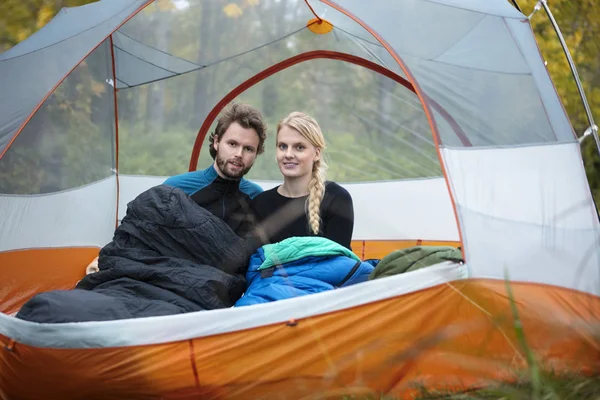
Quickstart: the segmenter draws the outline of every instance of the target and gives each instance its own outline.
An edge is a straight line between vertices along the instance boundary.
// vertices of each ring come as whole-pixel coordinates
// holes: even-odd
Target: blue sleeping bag
[[[236,302],[235,306],[244,306],[261,303],[265,303],[334,289],[347,286],[366,281],[374,268],[371,263],[363,262],[353,252],[337,243],[325,238],[324,237],[292,237],[277,243],[264,245],[251,256],[246,276],[248,286],[244,295]]]

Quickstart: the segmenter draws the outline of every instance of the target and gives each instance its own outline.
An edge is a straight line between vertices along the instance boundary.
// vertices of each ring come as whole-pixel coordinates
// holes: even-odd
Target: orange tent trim
[[[430,389],[454,387],[458,390],[485,385],[496,380],[512,381],[527,365],[515,333],[514,322],[504,281],[471,279],[441,285],[399,296],[308,318],[296,319],[296,324],[280,323],[227,333],[169,343],[115,348],[71,349],[37,348],[16,342],[9,350],[0,351],[0,386],[9,398],[16,396],[21,399],[58,398],[118,398],[141,399],[151,395],[166,399],[202,398],[215,399],[279,398],[283,392],[289,398],[319,395],[326,398],[328,394],[383,393],[408,398],[423,384]],[[577,370],[586,373],[600,369],[600,349],[589,339],[600,313],[600,298],[575,291],[546,285],[511,282],[512,288],[528,342],[542,366],[554,368],[556,372]],[[11,339],[0,336],[0,343],[7,347]]]

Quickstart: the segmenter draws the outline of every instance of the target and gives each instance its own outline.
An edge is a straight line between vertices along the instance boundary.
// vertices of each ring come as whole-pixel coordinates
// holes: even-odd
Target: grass
[[[538,382],[533,382],[529,379],[523,379],[511,384],[502,384],[465,393],[453,394],[438,392],[425,392],[416,399],[423,400],[438,399],[469,400],[492,399],[521,400],[527,400],[536,398],[546,400],[572,400],[600,399],[600,376],[592,377],[585,377],[580,375],[568,376],[555,376],[549,375],[544,377]],[[385,399],[393,399],[391,397]]]
[[[527,363],[527,369],[512,383],[502,382],[492,383],[487,387],[466,391],[458,392],[454,390],[434,390],[423,388],[419,389],[420,393],[413,398],[417,400],[492,400],[577,400],[600,399],[600,371],[596,375],[586,376],[581,374],[559,375],[545,370],[539,366],[532,349],[528,346],[526,337],[516,305],[508,276],[506,276],[505,282],[510,304],[516,337],[520,348]],[[398,398],[391,396],[383,395],[379,396],[344,396],[343,400],[393,400]],[[600,334],[594,337],[600,338]]]
[[[535,400],[600,399],[600,375],[592,376],[586,376],[575,374],[569,375],[559,375],[541,370],[531,349],[527,344],[526,336],[519,315],[514,298],[508,275],[505,276],[505,284],[510,303],[516,336],[527,362],[528,366],[526,373],[513,383],[501,383],[465,393],[449,393],[425,391],[416,399],[422,400],[431,399],[477,400],[482,399]]]
[[[484,388],[457,393],[451,390],[428,390],[422,387],[419,394],[415,396],[413,400],[530,400],[534,399],[545,400],[585,400],[600,399],[600,375],[592,376],[574,375],[557,375],[541,371],[535,381],[531,379],[531,370],[529,373],[523,376],[515,382],[509,383],[500,383]],[[384,395],[376,396],[372,395],[360,396],[347,395],[341,398],[345,400],[395,400],[400,398]]]

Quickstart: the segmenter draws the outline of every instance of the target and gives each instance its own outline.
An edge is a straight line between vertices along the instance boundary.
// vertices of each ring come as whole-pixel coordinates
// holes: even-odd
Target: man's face
[[[222,177],[232,179],[239,179],[249,171],[254,163],[257,155],[257,150],[259,143],[259,138],[257,132],[251,128],[244,128],[236,122],[232,122],[219,141],[213,144],[216,151],[215,166],[217,171]]]

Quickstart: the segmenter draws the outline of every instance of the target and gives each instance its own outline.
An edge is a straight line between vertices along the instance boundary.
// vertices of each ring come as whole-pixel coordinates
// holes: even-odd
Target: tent
[[[528,364],[510,305],[513,300],[529,346],[542,364],[560,371],[597,371],[600,354],[596,338],[600,313],[600,224],[583,168],[578,141],[540,55],[527,17],[503,0],[344,0],[230,0],[102,0],[85,6],[62,9],[45,27],[0,56],[0,385],[0,398],[302,398],[349,393],[387,393],[407,396],[418,387],[464,389],[499,380],[509,381]],[[241,99],[257,103],[274,122],[292,108],[305,108],[316,116],[328,137],[332,168],[330,178],[343,184],[353,196],[356,218],[352,249],[362,258],[381,258],[393,250],[421,244],[462,246],[465,264],[443,264],[334,291],[262,305],[142,319],[68,324],[36,324],[13,318],[21,305],[38,292],[72,288],[85,272],[85,267],[110,239],[130,200],[168,175],[209,165],[201,150],[218,113],[230,102]],[[267,189],[278,183],[268,149],[273,147],[271,127],[267,150],[248,176]]]

